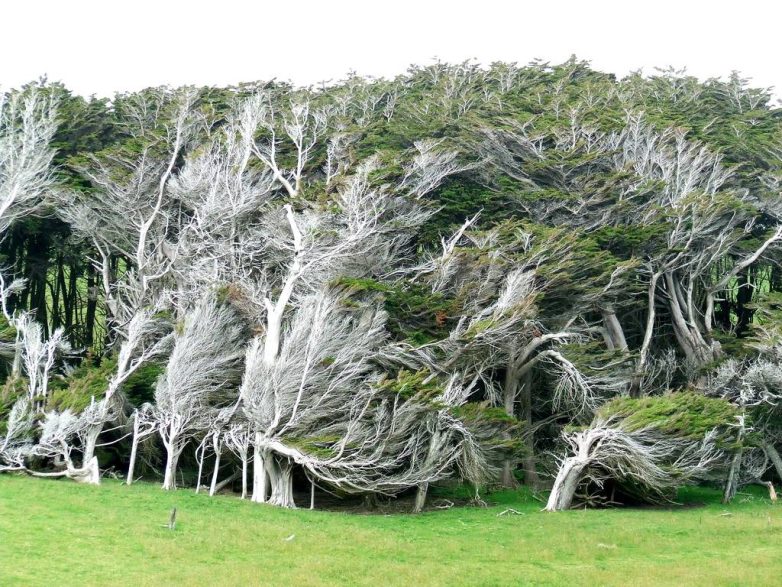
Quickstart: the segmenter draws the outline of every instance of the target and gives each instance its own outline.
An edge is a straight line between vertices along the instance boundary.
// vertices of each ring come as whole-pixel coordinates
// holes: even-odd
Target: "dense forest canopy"
[[[573,58],[564,64],[443,64],[415,67],[392,81],[352,76],[336,84],[304,89],[273,81],[226,88],[153,88],[108,99],[85,99],[45,80],[5,94],[0,103],[0,227],[3,387],[0,393],[0,469],[98,482],[103,466],[128,476],[162,476],[164,489],[208,483],[211,494],[232,482],[243,497],[293,508],[299,488],[372,496],[416,491],[415,509],[424,507],[428,485],[453,477],[475,486],[554,483],[547,508],[563,510],[577,501],[660,500],[684,482],[723,482],[726,500],[742,485],[782,471],[778,404],[782,391],[781,344],[782,120],[768,90],[753,88],[740,76],[702,81],[674,70],[617,79]]]

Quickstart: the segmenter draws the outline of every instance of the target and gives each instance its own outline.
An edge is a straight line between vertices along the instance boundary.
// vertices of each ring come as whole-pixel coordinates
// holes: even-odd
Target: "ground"
[[[462,507],[419,514],[368,515],[304,510],[285,510],[244,502],[232,496],[210,497],[187,490],[166,493],[153,484],[139,483],[130,488],[108,480],[99,487],[80,486],[66,480],[46,480],[6,475],[0,477],[0,585],[321,585],[768,585],[782,582],[782,505],[772,505],[760,489],[739,495],[733,505],[721,506],[717,490],[687,489],[679,497],[691,507],[596,510],[544,513],[541,503],[522,490],[488,495],[489,507]],[[178,510],[176,530],[165,528],[172,507]],[[499,515],[510,507],[520,512]]]

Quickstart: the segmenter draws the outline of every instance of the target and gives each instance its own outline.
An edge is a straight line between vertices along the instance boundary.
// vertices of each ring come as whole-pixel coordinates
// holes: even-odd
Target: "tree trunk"
[[[101,425],[90,426],[83,449],[82,463],[87,463],[93,459],[98,438],[102,429]]]
[[[270,312],[267,318],[267,324],[266,337],[264,343],[264,355],[263,360],[265,364],[270,366],[275,362],[280,346],[280,338],[282,323],[282,312],[275,309],[274,311]]]
[[[722,503],[726,504],[731,502],[737,493],[738,487],[740,467],[743,451],[742,449],[738,449],[733,457],[726,482]]]
[[[53,472],[39,472],[26,470],[27,473],[36,477],[66,477],[73,480],[78,483],[96,485],[100,485],[100,473],[97,460],[98,459],[94,458],[81,468],[75,468],[69,459],[65,470]]]
[[[132,484],[134,479],[134,472],[139,440],[139,424],[137,415],[134,416],[133,435],[131,451],[127,474],[126,483],[128,486]]]
[[[266,503],[268,494],[267,489],[268,484],[265,460],[269,458],[267,452],[261,448],[261,434],[257,432],[253,449],[254,450],[253,471],[253,491],[251,501],[258,503]]]
[[[524,483],[528,486],[535,487],[539,486],[540,481],[536,468],[536,462],[534,442],[534,432],[532,429],[532,374],[529,370],[525,375],[522,381],[519,398],[520,400],[520,413],[519,418],[529,430],[524,432],[523,438],[525,449],[525,453],[522,459],[522,463],[524,475]]]
[[[680,347],[687,357],[694,361],[696,365],[700,366],[704,365],[715,358],[714,348],[706,341],[697,324],[697,317],[691,315],[691,308],[681,291],[681,286],[672,273],[668,272],[664,275],[668,293],[668,305],[670,312],[674,334]]]
[[[242,470],[241,474],[242,478],[242,488],[241,499],[246,499],[248,492],[248,460],[245,452],[245,456],[242,457]]]
[[[740,425],[738,429],[737,439],[739,447],[733,457],[728,474],[723,497],[723,503],[730,503],[735,496],[738,489],[740,469],[743,455],[743,447],[740,446],[743,441],[745,426],[745,416],[743,413],[739,420]]]
[[[165,444],[167,455],[165,470],[164,482],[162,488],[165,490],[176,490],[176,480],[175,476],[179,454],[176,445],[177,438],[173,437],[169,438],[169,442]]]
[[[504,408],[507,415],[511,416],[515,416],[515,404],[517,397],[519,385],[519,376],[511,361],[507,368],[504,383]],[[510,458],[506,458],[503,463],[500,480],[502,487],[510,489],[516,488],[518,484],[513,474],[516,465],[516,461]],[[506,440],[510,440],[509,434],[505,432],[504,436]]]
[[[269,466],[267,471],[272,489],[269,503],[280,507],[292,509],[296,507],[293,498],[292,469],[292,465],[287,457],[279,458],[272,457],[267,459]]]
[[[515,489],[518,485],[513,472],[515,468],[515,462],[511,459],[505,459],[501,470],[500,483],[503,488],[510,489]]]
[[[657,284],[661,275],[661,272],[654,272],[650,279],[647,294],[647,319],[644,331],[644,336],[639,354],[636,372],[631,381],[629,392],[630,397],[636,398],[640,397],[643,392],[641,388],[644,372],[648,363],[649,353],[653,336],[656,317],[656,294]]]
[[[234,472],[220,482],[215,486],[215,493],[219,492],[226,487],[232,483],[236,479],[241,475],[238,471],[234,471]]]
[[[87,305],[86,310],[84,344],[88,348],[92,346],[94,341],[94,333],[98,296],[98,289],[95,280],[95,270],[92,263],[87,262]]]
[[[545,509],[547,511],[560,511],[569,509],[571,507],[573,498],[584,470],[589,463],[589,459],[579,455],[579,456],[567,458],[560,469],[558,473]]]
[[[198,471],[197,476],[195,493],[198,494],[200,491],[204,460],[205,456],[206,444],[206,439],[203,439],[202,441],[196,449],[195,452],[196,459],[198,463]],[[200,451],[200,457],[198,456]]]
[[[423,483],[418,486],[417,490],[413,509],[413,513],[420,513],[424,508],[428,491],[429,483]]]
[[[12,365],[11,378],[14,380],[20,379],[21,375],[22,353],[21,334],[17,329],[16,334],[16,340],[14,350],[14,359]]]
[[[577,448],[575,456],[566,458],[559,470],[546,506],[545,511],[559,511],[571,508],[573,498],[584,471],[591,461],[590,453],[593,443],[598,442],[602,438],[602,434],[588,430],[575,435],[575,443]]]
[[[221,449],[219,439],[219,434],[215,433],[213,436],[213,447],[215,455],[214,469],[211,482],[209,495],[212,496],[215,494],[219,473],[220,462],[221,456]]]
[[[766,454],[772,462],[775,468],[778,477],[782,482],[782,459],[779,453],[773,444],[765,441],[762,443],[762,447]]]
[[[602,313],[605,328],[613,350],[618,350],[627,353],[628,347],[622,327],[615,312],[612,308],[606,308]]]
[[[100,474],[97,457],[93,457],[83,465],[81,469],[69,469],[67,476],[77,482],[87,484],[96,485],[100,485]]]
[[[752,299],[755,288],[752,281],[752,269],[751,265],[737,275],[736,312],[737,318],[736,333],[739,337],[746,332],[752,320],[754,312],[751,308]]]

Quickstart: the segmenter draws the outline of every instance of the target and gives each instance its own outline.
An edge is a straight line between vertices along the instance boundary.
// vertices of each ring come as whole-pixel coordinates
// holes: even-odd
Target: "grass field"
[[[108,480],[100,487],[79,486],[67,481],[45,480],[0,475],[0,585],[434,585],[769,585],[782,583],[782,506],[772,506],[761,491],[740,495],[732,506],[721,506],[717,491],[692,488],[681,494],[682,501],[703,503],[703,507],[575,511],[553,514],[539,511],[541,505],[522,491],[492,494],[489,508],[465,507],[413,515],[367,515],[301,510],[289,511],[243,502],[231,496],[208,497],[184,490],[166,494],[153,484],[138,484],[130,488]],[[179,508],[176,530],[164,528],[171,507]],[[515,508],[521,515],[497,515],[507,508]]]

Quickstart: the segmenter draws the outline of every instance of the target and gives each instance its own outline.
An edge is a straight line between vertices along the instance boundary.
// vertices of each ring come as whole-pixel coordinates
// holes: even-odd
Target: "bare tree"
[[[477,439],[447,408],[464,402],[465,395],[452,386],[433,399],[442,409],[435,409],[425,399],[425,389],[409,398],[404,397],[391,381],[385,386],[373,370],[373,353],[382,352],[384,313],[371,305],[353,309],[345,303],[345,293],[322,291],[304,299],[289,326],[278,355],[272,364],[266,363],[260,339],[248,349],[242,392],[243,408],[254,428],[254,483],[253,500],[294,508],[291,473],[293,464],[303,467],[313,478],[348,492],[396,493],[410,487],[425,487],[431,482],[453,474],[456,469],[475,481],[484,479],[487,466]]]
[[[53,185],[52,168],[53,149],[51,143],[57,128],[56,117],[56,101],[35,87],[31,87],[26,90],[0,94],[0,235],[4,235],[12,224],[39,208]]]
[[[242,486],[241,499],[246,499],[248,496],[248,476],[249,468],[252,458],[252,442],[253,436],[248,422],[239,420],[229,424],[224,434],[224,440],[227,447],[241,462],[241,484]]]
[[[35,410],[40,413],[44,411],[48,394],[48,387],[51,371],[54,366],[58,351],[69,347],[67,341],[63,340],[64,330],[60,328],[56,330],[48,340],[44,340],[42,327],[38,322],[34,321],[29,313],[24,313],[14,321],[15,326],[20,335],[21,357],[28,383],[28,397]]]
[[[69,409],[61,412],[50,411],[45,413],[45,418],[41,424],[41,430],[40,437],[33,450],[35,455],[54,459],[56,465],[60,463],[66,468],[59,471],[50,472],[28,471],[31,475],[45,477],[59,477],[64,476],[81,483],[96,485],[100,483],[100,475],[97,458],[93,457],[91,461],[83,463],[82,467],[76,467],[72,458],[72,454],[75,448],[74,442],[85,425],[80,416],[72,413]]]
[[[159,316],[153,309],[145,308],[135,314],[124,328],[118,329],[123,335],[117,357],[117,368],[109,379],[105,395],[97,401],[93,397],[91,404],[81,415],[82,422],[88,425],[79,433],[83,441],[82,450],[84,463],[92,460],[97,441],[106,423],[116,420],[124,406],[119,393],[124,383],[142,366],[154,359],[161,357],[170,350],[172,339],[169,321]]]
[[[238,377],[241,367],[242,345],[244,341],[243,327],[234,310],[216,299],[214,294],[207,294],[193,309],[187,312],[180,330],[174,334],[173,349],[167,363],[165,372],[158,381],[155,393],[155,417],[158,423],[157,429],[167,453],[163,489],[176,489],[175,476],[178,458],[193,433],[206,426],[203,420],[211,407],[227,400],[223,394]]]
[[[155,418],[154,408],[150,403],[146,403],[132,413],[132,436],[131,451],[128,464],[128,469],[126,479],[126,484],[131,485],[134,480],[134,474],[139,445],[146,438],[154,434],[157,430],[158,423]]]
[[[100,257],[95,263],[99,271],[110,324],[127,322],[145,304],[155,304],[158,289],[149,287],[167,274],[171,262],[167,255],[166,235],[174,219],[168,185],[175,175],[176,165],[193,141],[202,121],[194,106],[197,96],[194,90],[185,89],[172,94],[162,90],[140,95],[123,105],[128,122],[127,129],[140,149],[120,149],[91,157],[83,172],[95,188],[89,195],[62,191],[57,213],[80,234],[91,241]],[[113,271],[112,258],[118,256],[129,261],[132,266],[119,278]]]
[[[21,471],[26,469],[26,459],[33,454],[34,447],[33,440],[34,422],[33,411],[27,398],[22,397],[16,401],[9,414],[6,423],[6,430],[4,436],[0,436],[0,471]]]

